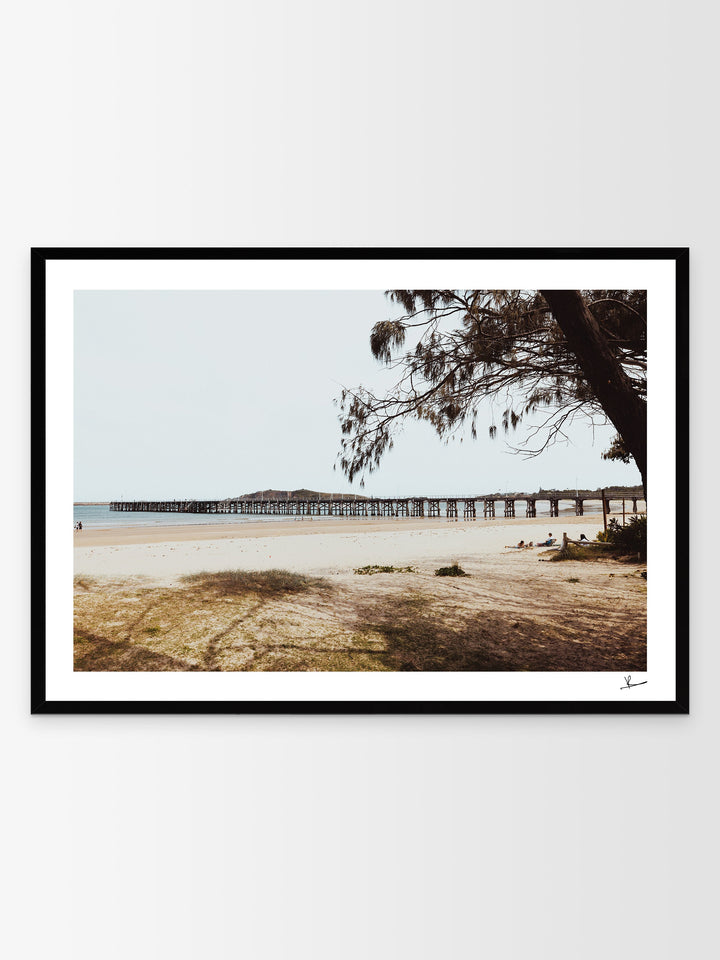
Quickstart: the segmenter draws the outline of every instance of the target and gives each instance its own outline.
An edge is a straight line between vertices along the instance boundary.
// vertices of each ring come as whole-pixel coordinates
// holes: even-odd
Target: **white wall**
[[[5,7],[3,16],[0,253],[3,342],[5,593],[11,613],[3,633],[0,728],[3,732],[1,947],[12,960],[164,958],[572,958],[709,956],[714,936],[712,885],[718,853],[717,711],[718,644],[710,624],[709,565],[693,565],[693,714],[689,717],[265,718],[29,717],[29,246],[34,245],[691,245],[694,387],[715,380],[717,225],[716,25],[702,2],[510,3],[232,1],[228,0],[40,0]],[[710,418],[694,402],[694,523],[710,501]]]

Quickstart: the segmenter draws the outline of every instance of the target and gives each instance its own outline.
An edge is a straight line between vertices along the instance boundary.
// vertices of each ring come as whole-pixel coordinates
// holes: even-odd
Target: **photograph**
[[[48,470],[48,533],[67,577],[49,565],[49,593],[71,617],[71,649],[53,621],[42,641],[43,674],[60,658],[81,699],[237,703],[339,703],[348,709],[397,703],[438,710],[443,702],[482,710],[484,705],[612,704],[614,709],[677,707],[683,637],[649,637],[648,576],[659,583],[673,572],[672,431],[658,398],[664,477],[650,475],[648,346],[654,323],[677,322],[675,298],[653,311],[647,285],[618,287],[622,274],[643,280],[648,264],[675,279],[676,259],[564,258],[543,263],[515,254],[511,263],[484,251],[439,256],[424,252],[316,252],[238,251],[231,258],[196,259],[197,285],[185,260],[164,261],[164,254],[69,253],[54,259],[52,250],[36,262],[68,271],[44,292],[48,372],[62,381],[59,393],[48,393]],[[676,355],[658,352],[650,363],[670,398]],[[373,280],[437,280],[438,289],[373,287]],[[444,289],[441,280],[487,279],[485,286]],[[608,286],[563,286],[558,279],[607,279]],[[651,517],[659,536],[648,538],[648,484]]]

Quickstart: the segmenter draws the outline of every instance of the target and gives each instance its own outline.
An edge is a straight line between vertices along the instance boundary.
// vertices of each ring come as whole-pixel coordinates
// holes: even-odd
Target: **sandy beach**
[[[191,573],[232,569],[249,570],[279,568],[314,574],[347,572],[369,563],[396,565],[497,558],[507,554],[505,545],[544,540],[550,532],[560,541],[565,530],[571,538],[578,538],[583,531],[591,540],[602,526],[601,516],[580,517],[495,519],[486,521],[449,521],[442,519],[389,518],[359,519],[337,518],[197,525],[92,529],[75,533],[75,573],[84,575],[117,577],[142,576],[165,580]]]
[[[75,533],[76,670],[645,670],[646,586],[641,567],[607,560],[551,562],[552,552],[542,549],[507,549],[505,545],[542,540],[551,531],[556,538],[597,535],[598,516],[454,522],[424,519],[337,519],[152,528],[127,527]],[[458,562],[468,577],[437,577],[434,570]],[[360,575],[354,571],[369,565],[393,567],[395,572]]]

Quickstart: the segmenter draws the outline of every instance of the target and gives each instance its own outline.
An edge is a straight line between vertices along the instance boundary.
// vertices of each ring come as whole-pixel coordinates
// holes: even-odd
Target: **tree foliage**
[[[615,412],[627,401],[635,419],[644,418],[646,391],[646,291],[599,290],[579,292],[579,311],[606,365],[594,369],[593,351],[578,350],[578,324],[573,331],[565,316],[568,293],[555,291],[464,290],[387,290],[388,300],[402,311],[398,317],[377,323],[370,334],[370,350],[379,361],[398,373],[394,387],[381,397],[365,386],[343,390],[339,400],[342,435],[340,465],[350,481],[376,469],[403,421],[410,418],[428,421],[442,438],[468,426],[474,438],[479,403],[489,400],[493,413],[490,435],[515,430],[528,416],[542,413],[519,448],[534,456],[557,440],[566,438],[565,429],[580,415],[597,424],[611,418],[619,432],[617,451],[634,456],[644,478],[644,431],[628,430],[628,421]],[[618,393],[608,402],[608,390]]]
[[[647,516],[638,516],[630,519],[626,525],[620,525],[615,518],[611,519],[606,530],[598,532],[597,537],[598,541],[612,544],[618,548],[633,553],[638,553],[642,559],[647,559]]]
[[[603,459],[610,460],[619,460],[626,464],[630,463],[632,456],[624,442],[620,436],[616,435],[611,442],[610,446],[602,455]]]

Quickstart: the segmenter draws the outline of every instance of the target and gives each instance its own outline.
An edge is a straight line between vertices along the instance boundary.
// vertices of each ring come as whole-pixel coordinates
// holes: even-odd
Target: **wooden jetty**
[[[374,517],[433,517],[437,518],[475,520],[479,517],[486,519],[502,516],[506,518],[547,516],[551,518],[560,517],[560,503],[573,503],[576,516],[583,516],[586,504],[595,502],[604,506],[603,514],[615,512],[638,515],[638,501],[645,501],[642,492],[632,494],[601,491],[601,495],[526,494],[429,497],[425,496],[355,499],[351,497],[329,498],[283,499],[279,498],[265,499],[244,498],[217,500],[112,501],[109,506],[112,511],[192,514],[261,516]],[[548,505],[538,513],[538,504]]]

